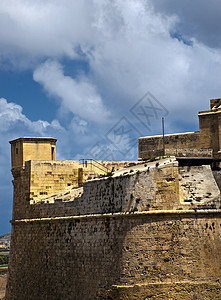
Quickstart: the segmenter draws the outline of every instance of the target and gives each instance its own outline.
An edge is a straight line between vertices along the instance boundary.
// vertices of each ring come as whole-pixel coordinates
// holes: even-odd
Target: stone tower
[[[56,139],[47,137],[23,137],[10,141],[11,146],[12,168],[12,169],[18,167],[24,167],[25,165],[25,161],[34,160],[56,160]]]
[[[23,216],[29,204],[30,196],[30,174],[31,168],[25,168],[26,163],[27,165],[32,160],[56,160],[56,139],[52,138],[44,137],[23,137],[10,141],[11,147],[11,154],[12,168],[11,170],[14,178],[13,183],[14,188],[13,199],[14,197],[13,206],[13,219],[20,218],[18,217]]]
[[[221,156],[221,98],[217,99],[211,99],[210,102],[210,110],[208,111],[203,111],[198,113],[199,120],[200,142],[200,147],[203,148],[212,149],[213,151],[213,157],[216,158],[220,158]]]

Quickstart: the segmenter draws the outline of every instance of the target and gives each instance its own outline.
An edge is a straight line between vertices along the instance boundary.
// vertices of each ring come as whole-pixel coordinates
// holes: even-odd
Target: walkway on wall
[[[99,161],[92,159],[81,159],[80,158],[79,163],[83,165],[83,167],[90,168],[92,169],[90,170],[94,170],[98,169],[98,170],[103,172],[103,173],[107,174],[112,172],[112,170],[111,170]]]

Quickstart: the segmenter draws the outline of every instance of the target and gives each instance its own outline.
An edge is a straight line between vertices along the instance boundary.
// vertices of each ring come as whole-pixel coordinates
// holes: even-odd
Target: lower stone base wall
[[[121,299],[133,299],[131,295],[146,294],[147,300],[150,294],[153,299],[165,299],[165,295],[171,296],[166,299],[183,299],[215,299],[220,291],[212,287],[214,283],[221,281],[221,212],[206,212],[202,213],[190,212],[178,212],[170,213],[164,212],[98,215],[31,220],[13,222],[11,251],[9,269],[9,277],[7,285],[6,300],[52,300],[56,299],[85,300],[93,300],[97,297],[107,297],[99,299],[116,299],[115,294]],[[191,285],[187,288],[180,289],[178,285],[171,285],[171,288],[167,288],[170,283],[187,282],[211,284],[211,288],[206,289],[194,288],[191,292]],[[137,287],[129,288],[137,284],[143,285],[155,283],[151,288],[136,291]],[[127,288],[112,289],[112,285],[127,286]],[[105,289],[110,294],[98,294]],[[197,297],[187,298],[188,293]],[[215,297],[210,298],[211,292]],[[201,294],[207,297],[201,298]],[[135,299],[146,299],[141,297]],[[162,298],[158,297],[162,294]]]
[[[221,299],[221,284],[194,283],[186,282],[184,283],[180,283],[164,284],[166,283],[158,284],[152,284],[128,286],[114,286],[109,290],[99,290],[97,300],[133,300],[142,299],[165,300],[171,299],[176,300],[217,300]]]

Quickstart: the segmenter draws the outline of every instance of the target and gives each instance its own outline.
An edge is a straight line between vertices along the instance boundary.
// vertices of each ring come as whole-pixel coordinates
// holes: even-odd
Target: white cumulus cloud
[[[219,78],[221,67],[221,54],[219,46],[219,36],[217,23],[220,6],[217,0],[213,3],[217,9],[211,5],[208,9],[208,1],[200,1],[200,13],[198,13],[199,1],[194,2],[188,1],[179,5],[172,0],[166,2],[161,0],[117,0],[93,1],[78,0],[74,1],[68,0],[61,1],[55,0],[40,1],[14,0],[2,0],[0,7],[0,60],[3,64],[10,61],[17,66],[21,64],[34,69],[34,80],[40,83],[52,98],[60,99],[61,106],[83,120],[104,124],[121,116],[142,96],[149,90],[170,112],[168,119],[168,131],[181,131],[182,127],[197,126],[197,118],[192,122],[198,110],[207,109],[209,98],[219,97],[221,85]],[[81,72],[72,77],[65,74],[65,65],[70,60],[76,61],[80,58],[88,63],[88,72]],[[178,31],[181,37],[172,36]],[[187,37],[188,45],[182,35]],[[61,59],[66,57],[66,63]],[[210,36],[213,41],[209,41]]]
[[[43,85],[44,89],[50,94],[57,97],[61,100],[63,105],[69,109],[73,114],[94,122],[102,123],[108,116],[109,114],[107,110],[104,106],[101,98],[97,90],[95,85],[89,81],[86,77],[82,77],[74,79],[69,76],[65,76],[63,72],[62,67],[58,62],[52,61],[47,61],[40,65],[34,72],[33,79]]]

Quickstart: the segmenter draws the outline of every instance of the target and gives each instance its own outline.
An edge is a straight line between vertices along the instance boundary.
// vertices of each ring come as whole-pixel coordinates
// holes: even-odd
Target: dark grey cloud
[[[177,23],[175,28],[173,34],[181,36],[186,40],[191,39],[195,39],[200,42],[210,47],[215,48],[221,48],[221,35],[220,31],[221,25],[221,0],[197,0],[193,1],[189,0],[182,1],[174,0],[156,0],[152,1],[155,11],[169,16],[174,15],[178,17]]]

